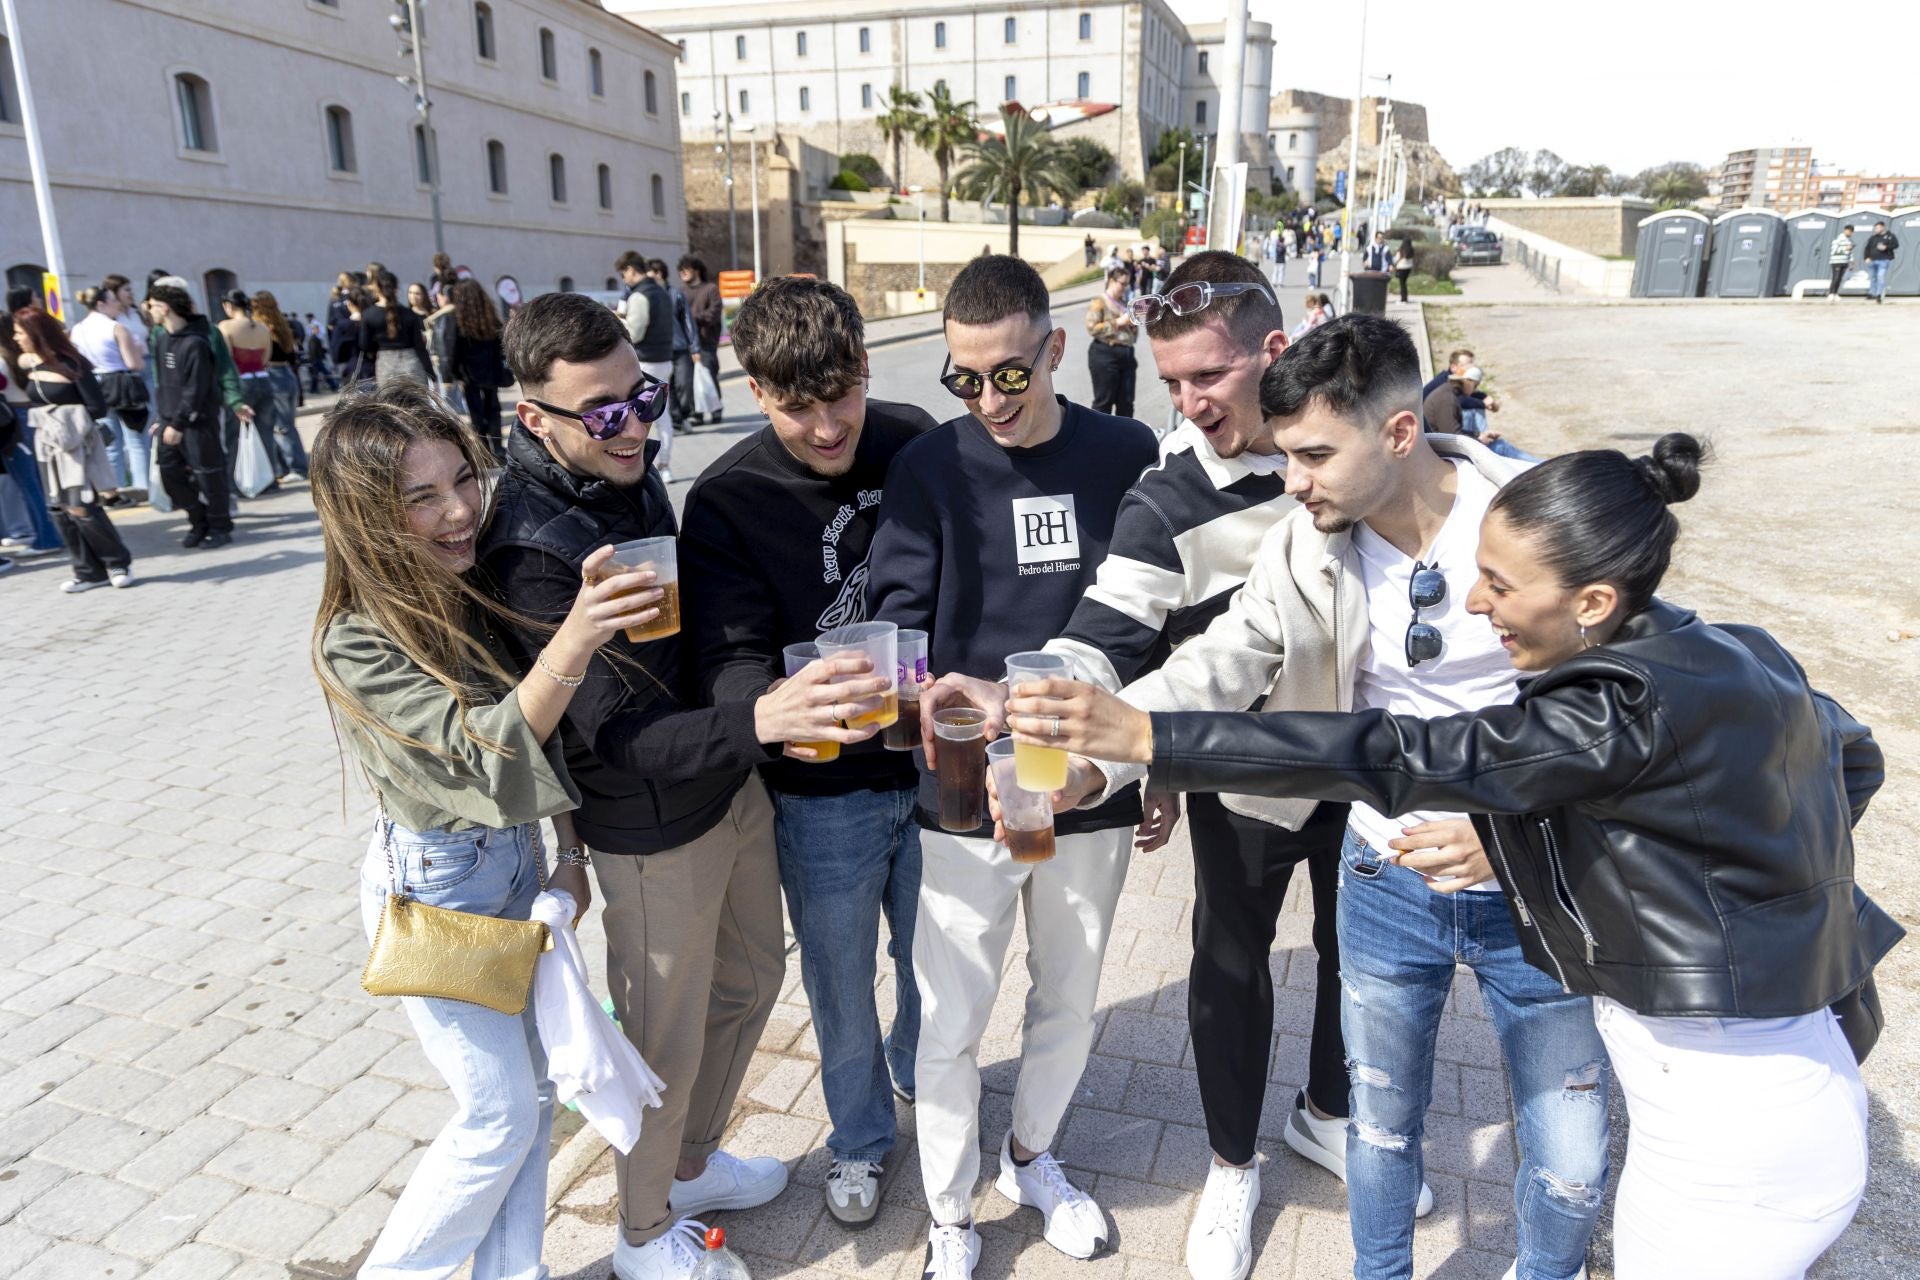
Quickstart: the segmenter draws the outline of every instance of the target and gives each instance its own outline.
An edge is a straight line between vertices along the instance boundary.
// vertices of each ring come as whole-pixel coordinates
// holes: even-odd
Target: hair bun
[[[1643,456],[1635,460],[1636,470],[1661,501],[1669,505],[1689,500],[1698,492],[1700,481],[1699,468],[1706,455],[1705,446],[1690,434],[1676,432],[1664,435],[1656,441],[1650,456]]]

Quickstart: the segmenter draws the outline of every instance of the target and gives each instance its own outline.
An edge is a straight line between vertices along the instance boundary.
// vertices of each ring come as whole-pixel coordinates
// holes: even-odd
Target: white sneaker
[[[669,1200],[670,1208],[676,1215],[695,1216],[712,1211],[749,1209],[767,1203],[785,1189],[789,1173],[781,1161],[766,1156],[743,1160],[723,1151],[717,1151],[709,1158],[706,1168],[697,1179],[673,1181]]]
[[[1246,1169],[1211,1161],[1205,1188],[1187,1237],[1186,1263],[1193,1280],[1244,1280],[1252,1266],[1251,1232],[1254,1210],[1260,1195],[1260,1175],[1257,1161]]]
[[[77,594],[108,586],[108,582],[104,580],[87,580],[71,579],[61,583],[59,588],[63,593]]]
[[[999,1192],[1015,1204],[1037,1208],[1047,1222],[1042,1237],[1052,1246],[1071,1257],[1086,1259],[1093,1257],[1109,1239],[1106,1219],[1096,1202],[1069,1182],[1061,1166],[1050,1152],[1041,1152],[1024,1167],[1013,1162],[1010,1131],[1000,1150],[1001,1173],[995,1185]]]
[[[981,1252],[981,1240],[970,1221],[965,1226],[942,1226],[936,1223],[930,1227],[923,1276],[928,1280],[971,1280]]]
[[[688,1280],[704,1251],[704,1224],[689,1218],[680,1218],[662,1235],[642,1247],[627,1244],[624,1233],[617,1236],[612,1269],[615,1280]]]
[[[135,580],[131,568],[109,572],[109,584],[116,589],[124,589],[132,586]]]
[[[1502,1280],[1517,1280],[1517,1259],[1516,1263],[1510,1266]],[[1587,1269],[1583,1266],[1576,1275],[1575,1280],[1587,1280]]]
[[[1345,1118],[1319,1118],[1310,1110],[1305,1093],[1300,1090],[1282,1135],[1287,1145],[1298,1154],[1319,1165],[1344,1182],[1346,1178],[1346,1133],[1348,1122]],[[1423,1218],[1433,1213],[1434,1201],[1430,1186],[1423,1180],[1415,1210],[1415,1219]]]
[[[856,1229],[870,1225],[876,1216],[878,1204],[878,1181],[884,1167],[878,1162],[861,1160],[834,1160],[825,1189],[826,1206],[830,1214],[843,1225]]]

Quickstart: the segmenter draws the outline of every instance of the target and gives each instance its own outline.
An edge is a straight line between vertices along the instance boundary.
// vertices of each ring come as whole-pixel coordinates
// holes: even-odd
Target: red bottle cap
[[[726,1240],[726,1234],[724,1228],[718,1227],[712,1227],[707,1230],[704,1237],[707,1250],[718,1250],[724,1247]]]

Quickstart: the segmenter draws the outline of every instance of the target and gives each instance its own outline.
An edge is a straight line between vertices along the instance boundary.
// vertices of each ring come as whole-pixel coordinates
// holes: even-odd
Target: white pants
[[[670,471],[670,459],[673,441],[673,432],[670,411],[663,411],[660,417],[650,424],[650,437],[659,441],[659,449],[653,464],[656,470]],[[671,383],[673,368],[672,360],[657,362],[641,361],[640,366],[643,373],[665,383]]]
[[[1630,1124],[1628,1155],[1618,1192],[1614,1239],[1616,1280],[1798,1280],[1850,1223],[1864,1190],[1867,1171],[1867,1100],[1859,1072],[1835,1018],[1827,1011],[1792,1018],[1754,1019],[1643,1017],[1607,998],[1594,997],[1595,1020],[1626,1098]]]
[[[913,961],[922,1004],[915,1105],[923,1182],[934,1220],[951,1225],[968,1219],[980,1164],[978,1047],[996,1000],[1018,903],[1027,911],[1029,986],[1012,1120],[1014,1135],[1030,1150],[1048,1150],[1084,1069],[1094,1033],[1093,1017],[1104,955],[1131,852],[1130,827],[1058,838],[1056,856],[1040,864],[1014,864],[1004,844],[922,830],[922,877]]]

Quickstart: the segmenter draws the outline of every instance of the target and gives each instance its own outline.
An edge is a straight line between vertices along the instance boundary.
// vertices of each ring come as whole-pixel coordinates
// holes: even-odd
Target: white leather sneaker
[[[995,1188],[1013,1203],[1038,1209],[1047,1223],[1042,1236],[1052,1246],[1071,1257],[1085,1259],[1093,1257],[1108,1240],[1106,1217],[1092,1198],[1071,1184],[1057,1160],[1048,1152],[1042,1152],[1024,1166],[1015,1163],[1011,1150],[1010,1131],[1000,1150],[1001,1172]]]
[[[1298,1154],[1319,1165],[1345,1183],[1346,1179],[1346,1133],[1348,1120],[1344,1118],[1319,1118],[1309,1107],[1304,1090],[1300,1090],[1283,1132],[1285,1143]],[[1423,1180],[1415,1210],[1415,1219],[1423,1218],[1433,1213],[1434,1201],[1430,1186]]]
[[[923,1276],[927,1280],[971,1280],[981,1252],[981,1240],[970,1221],[963,1226],[942,1226],[936,1223],[930,1227]]]
[[[688,1280],[704,1249],[704,1224],[689,1218],[680,1218],[667,1232],[645,1245],[633,1246],[627,1243],[623,1233],[617,1237],[613,1258],[613,1275],[616,1280]]]
[[[1260,1195],[1260,1175],[1257,1161],[1246,1169],[1211,1161],[1203,1194],[1187,1236],[1186,1263],[1193,1280],[1245,1280],[1253,1263],[1251,1232],[1254,1210]]]
[[[677,1215],[694,1216],[715,1211],[753,1208],[770,1201],[784,1189],[788,1180],[788,1171],[782,1161],[765,1156],[743,1160],[724,1151],[717,1151],[709,1158],[706,1168],[697,1179],[673,1181],[669,1201],[671,1210]]]
[[[875,1218],[878,1206],[878,1179],[884,1170],[880,1162],[860,1160],[834,1160],[825,1189],[826,1206],[830,1214],[843,1225],[856,1229],[870,1225]]]
[[[1510,1266],[1502,1280],[1517,1280],[1517,1259],[1514,1265]],[[1584,1265],[1576,1275],[1575,1280],[1587,1280],[1587,1271]]]

